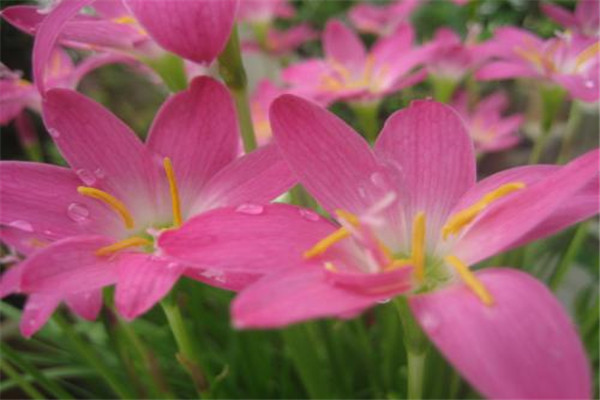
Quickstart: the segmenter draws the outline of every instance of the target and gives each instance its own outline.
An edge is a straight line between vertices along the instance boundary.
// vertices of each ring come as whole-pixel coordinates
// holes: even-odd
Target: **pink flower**
[[[505,118],[503,115],[508,106],[508,98],[504,92],[498,92],[490,95],[480,100],[472,110],[469,109],[467,94],[466,92],[459,93],[451,104],[460,115],[465,123],[467,131],[474,143],[476,151],[480,153],[503,150],[515,146],[520,140],[518,134],[518,130],[524,120],[523,114],[514,114]]]
[[[360,31],[383,36],[391,34],[401,25],[408,22],[413,11],[420,5],[418,0],[396,0],[388,5],[377,5],[365,3],[358,4],[349,11],[348,16],[353,25]]]
[[[279,95],[283,94],[284,91],[265,78],[264,80],[259,82],[251,98],[250,104],[253,124],[257,142],[261,145],[270,142],[272,135],[268,114],[271,104]]]
[[[592,151],[563,167],[539,165],[509,169],[476,183],[475,161],[471,141],[458,115],[446,106],[430,101],[415,102],[411,107],[393,114],[387,121],[373,149],[344,122],[321,107],[291,95],[283,95],[272,104],[270,116],[277,145],[302,184],[339,223],[333,224],[309,210],[281,204],[266,206],[251,216],[226,207],[192,219],[178,230],[161,234],[158,247],[173,257],[200,265],[208,260],[223,271],[255,271],[268,274],[241,292],[232,305],[234,322],[238,327],[257,328],[277,327],[309,319],[330,316],[348,318],[379,302],[401,294],[409,296],[410,307],[426,333],[456,368],[487,398],[585,398],[590,396],[590,374],[584,352],[576,332],[560,304],[545,287],[525,273],[504,267],[472,272],[468,267],[493,255],[553,233],[598,213],[598,150]]]
[[[0,291],[4,295],[19,291],[30,295],[21,324],[23,335],[30,336],[42,326],[60,301],[64,301],[81,317],[94,319],[101,306],[101,287],[116,284],[115,305],[124,318],[132,319],[149,309],[166,294],[182,275],[230,289],[237,289],[255,278],[252,274],[228,275],[214,273],[209,262],[200,269],[189,270],[185,264],[172,260],[155,249],[154,239],[163,230],[176,228],[189,218],[217,207],[234,205],[251,209],[254,203],[267,202],[288,189],[294,182],[275,148],[268,146],[238,159],[239,137],[234,105],[225,86],[211,79],[202,77],[193,81],[189,89],[171,97],[161,108],[152,126],[145,146],[130,129],[105,109],[85,97],[70,90],[53,89],[48,92],[43,105],[45,122],[55,142],[72,169],[43,164],[20,162],[1,162],[0,236],[28,258],[3,276]]]
[[[269,27],[263,44],[258,41],[244,41],[243,46],[244,50],[262,50],[274,55],[279,56],[292,52],[306,42],[317,38],[317,32],[307,24],[300,24],[285,30],[279,30],[273,27]]]
[[[577,34],[598,38],[600,35],[600,3],[596,0],[579,0],[574,12],[572,13],[560,6],[546,2],[541,4],[542,11],[549,17],[561,25],[565,28],[570,30]]]
[[[263,23],[270,24],[272,20],[277,17],[282,18],[292,18],[295,14],[294,8],[285,0],[240,0],[237,15],[238,20],[252,23],[265,24]]]
[[[596,102],[600,97],[600,93],[598,89],[600,69],[600,45],[597,39],[567,34],[545,41],[526,31],[515,28],[502,28],[497,30],[493,39],[488,45],[495,51],[497,59],[483,66],[476,75],[477,79],[485,80],[506,79],[519,77],[540,79],[548,83],[559,85],[568,91],[572,97],[588,102]]]
[[[374,101],[418,82],[424,78],[425,71],[411,72],[416,67],[423,62],[425,53],[417,49],[412,48],[414,36],[412,28],[408,25],[401,26],[392,34],[377,41],[369,53],[358,36],[339,21],[333,20],[328,23],[324,32],[323,43],[325,59],[310,59],[291,66],[282,72],[282,78],[297,92],[308,98],[315,99],[323,103],[327,103],[342,99],[356,101]]]

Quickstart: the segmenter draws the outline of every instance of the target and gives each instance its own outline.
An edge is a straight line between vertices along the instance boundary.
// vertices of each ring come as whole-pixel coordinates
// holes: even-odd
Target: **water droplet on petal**
[[[93,173],[88,170],[84,169],[79,169],[75,171],[76,175],[82,180],[82,182],[89,186],[94,184],[96,181],[96,177]]]
[[[80,223],[85,221],[88,219],[90,212],[88,208],[84,205],[79,203],[72,203],[68,206],[67,213],[68,217],[76,222]]]
[[[48,131],[49,135],[54,138],[58,138],[60,136],[60,132],[54,128],[49,128]]]
[[[386,304],[390,302],[391,300],[392,299],[389,298],[385,299],[377,301],[380,304]]]
[[[106,175],[105,171],[103,169],[99,168],[97,168],[94,172],[95,176],[99,179],[101,179],[105,177]]]
[[[371,176],[370,178],[373,184],[376,186],[380,188],[385,188],[386,184],[385,179],[383,174],[379,172],[374,172]]]
[[[320,217],[319,216],[317,213],[307,209],[301,208],[300,210],[299,208],[299,213],[301,216],[303,218],[310,221],[318,221]]]
[[[428,313],[426,313],[421,316],[420,320],[421,324],[425,331],[426,331],[431,334],[432,333],[436,332],[439,328],[441,324],[441,322],[438,317],[432,314]]]
[[[263,213],[264,209],[264,207],[260,205],[247,203],[248,204],[243,204],[239,206],[235,209],[236,212],[244,214],[253,215],[259,215]]]
[[[179,264],[176,262],[169,262],[166,267],[167,269],[171,270],[177,268]]]
[[[213,280],[220,283],[225,283],[226,279],[224,273],[220,271],[216,270],[209,269],[203,271],[198,274],[201,277]]]
[[[19,229],[26,232],[33,232],[33,226],[29,222],[22,220],[16,220],[9,223],[9,226]]]

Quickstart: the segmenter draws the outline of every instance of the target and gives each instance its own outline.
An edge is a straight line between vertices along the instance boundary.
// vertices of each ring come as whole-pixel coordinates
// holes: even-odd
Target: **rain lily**
[[[519,142],[518,129],[522,125],[524,118],[522,114],[514,114],[505,118],[503,115],[508,106],[508,100],[507,95],[503,92],[499,92],[491,94],[483,98],[475,105],[474,109],[470,110],[466,92],[461,92],[456,97],[451,104],[464,120],[467,131],[473,140],[476,151],[480,153],[503,150],[514,146]]]
[[[277,56],[285,55],[295,50],[303,44],[308,41],[315,39],[317,35],[316,31],[307,24],[299,24],[285,30],[279,30],[273,27],[267,27],[266,35],[263,40],[253,41],[246,41],[242,43],[244,50],[263,50],[270,54]]]
[[[598,150],[592,151],[563,167],[539,165],[506,170],[477,183],[472,143],[458,115],[445,105],[429,101],[416,102],[408,109],[396,112],[387,121],[373,149],[343,121],[317,105],[289,94],[276,99],[271,108],[271,120],[276,144],[302,184],[337,221],[336,225],[309,210],[281,204],[262,207],[251,216],[228,207],[193,218],[178,230],[164,232],[159,239],[159,248],[173,257],[200,265],[208,261],[224,271],[260,271],[268,274],[241,292],[233,304],[234,323],[241,328],[277,327],[309,319],[330,316],[347,318],[399,294],[408,296],[411,309],[427,335],[455,367],[487,398],[585,398],[590,396],[590,374],[582,346],[568,316],[547,288],[525,273],[507,268],[494,268],[473,272],[469,266],[506,250],[558,231],[598,212]]]
[[[573,13],[557,5],[545,2],[541,4],[541,8],[544,13],[565,28],[577,34],[598,38],[600,35],[600,3],[596,0],[579,0]]]
[[[269,80],[265,79],[259,82],[253,94],[250,102],[252,117],[252,119],[257,141],[259,145],[265,144],[271,140],[272,134],[268,114],[269,109],[271,104],[277,97],[283,93],[283,90],[279,88]]]
[[[401,25],[408,22],[411,14],[419,5],[419,0],[396,0],[388,5],[376,5],[365,3],[358,4],[349,11],[348,16],[353,25],[360,31],[383,36],[391,34]]]
[[[233,102],[224,86],[211,78],[201,77],[192,81],[190,89],[171,97],[158,112],[145,146],[130,129],[108,111],[80,94],[66,89],[51,89],[43,102],[44,121],[55,142],[71,169],[43,164],[5,161],[1,163],[0,234],[4,242],[28,257],[4,274],[0,288],[2,295],[18,292],[29,294],[21,324],[22,334],[29,336],[39,329],[60,302],[64,301],[83,318],[95,318],[101,306],[101,288],[116,283],[115,305],[118,311],[127,319],[132,319],[149,309],[167,293],[183,274],[221,287],[237,289],[254,277],[248,274],[226,276],[213,273],[208,263],[201,269],[188,270],[184,264],[176,262],[155,249],[155,238],[162,230],[175,229],[189,218],[213,208],[234,205],[251,213],[252,203],[269,202],[295,183],[275,148],[268,146],[240,158],[238,129]]]
[[[323,45],[326,59],[310,59],[291,66],[282,72],[282,78],[297,92],[308,98],[315,99],[324,104],[338,100],[367,101],[376,101],[387,95],[418,82],[424,78],[425,71],[412,72],[424,59],[424,52],[413,48],[414,32],[409,25],[400,26],[394,33],[377,41],[368,53],[359,36],[339,21],[333,20],[328,23],[324,32]]]
[[[498,29],[489,45],[494,46],[497,59],[482,67],[475,76],[479,79],[484,80],[506,79],[519,77],[540,79],[547,83],[560,86],[569,92],[572,97],[588,102],[596,102],[600,97],[600,93],[598,89],[600,69],[600,45],[597,39],[568,34],[547,40],[543,40],[528,32],[517,28],[506,27]]]

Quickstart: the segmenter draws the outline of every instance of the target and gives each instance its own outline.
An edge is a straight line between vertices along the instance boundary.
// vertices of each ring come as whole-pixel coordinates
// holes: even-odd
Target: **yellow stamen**
[[[332,262],[325,262],[324,265],[326,270],[327,270],[331,272],[338,272],[337,268],[335,266]]]
[[[315,257],[324,253],[325,251],[336,243],[350,236],[350,232],[346,228],[342,227],[328,236],[319,241],[319,242],[310,249],[304,252],[303,256],[307,259]]]
[[[483,196],[481,199],[471,206],[452,215],[442,229],[443,238],[446,239],[451,234],[457,234],[463,228],[470,223],[488,206],[495,201],[515,191],[525,188],[525,184],[521,182],[511,182],[503,185],[491,192]]]
[[[413,260],[411,259],[394,259],[383,269],[386,271],[390,271],[399,268],[407,266],[413,265]]]
[[[127,228],[130,229],[134,227],[134,221],[129,211],[124,204],[119,200],[113,196],[101,190],[95,188],[89,187],[81,186],[77,188],[79,194],[93,198],[104,202],[116,212],[118,213]]]
[[[121,250],[133,247],[144,246],[150,245],[153,243],[149,240],[141,237],[135,237],[135,236],[117,242],[99,249],[94,253],[98,256],[103,256],[112,254]]]
[[[128,15],[123,15],[123,16],[116,18],[113,21],[120,24],[133,24],[137,22],[132,16]]]
[[[174,226],[179,227],[182,223],[182,217],[180,203],[180,199],[177,187],[174,170],[171,161],[169,157],[165,157],[163,161],[163,165],[166,173],[169,185],[172,204],[173,215],[174,221]]]
[[[419,281],[423,281],[425,276],[425,253],[426,221],[424,212],[420,212],[414,217],[412,231],[412,245],[411,258],[413,263],[415,276]]]
[[[576,69],[578,69],[585,63],[596,56],[600,53],[600,43],[596,42],[588,47],[579,54],[576,58]]]
[[[454,256],[450,255],[450,256],[445,257],[445,261],[453,267],[457,271],[461,278],[464,282],[479,298],[486,306],[492,306],[494,303],[494,299],[490,292],[487,289],[477,278],[463,262]]]
[[[343,219],[349,223],[354,226],[358,226],[359,224],[359,217],[356,215],[350,212],[340,209],[336,209],[335,212],[339,219]]]

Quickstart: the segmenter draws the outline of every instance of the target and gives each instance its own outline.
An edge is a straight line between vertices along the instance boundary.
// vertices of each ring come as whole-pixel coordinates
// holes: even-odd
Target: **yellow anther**
[[[451,234],[456,234],[475,219],[485,208],[495,201],[515,191],[525,188],[525,184],[521,182],[512,182],[503,185],[491,192],[486,194],[478,201],[471,206],[452,215],[442,229],[442,235],[445,240]]]
[[[413,263],[415,276],[419,281],[423,281],[425,276],[425,250],[426,226],[425,213],[420,212],[414,217],[412,231],[412,243],[411,260]]]
[[[359,217],[356,215],[350,212],[340,209],[336,209],[335,212],[338,218],[338,219],[342,219],[354,226],[358,226],[360,222]]]
[[[93,198],[99,200],[103,202],[113,209],[117,213],[118,213],[127,228],[130,229],[134,227],[134,222],[133,218],[124,203],[119,200],[113,196],[101,190],[95,188],[89,187],[81,186],[77,188],[79,194]]]
[[[150,240],[140,237],[136,237],[134,236],[101,248],[94,253],[98,256],[103,256],[112,254],[121,250],[133,247],[143,246],[147,246],[153,244]]]
[[[330,271],[331,272],[338,272],[338,270],[332,262],[325,262],[324,265],[326,270]]]
[[[20,79],[17,81],[17,85],[21,87],[28,87],[32,84],[30,82],[24,79]]]
[[[588,61],[597,56],[600,52],[600,44],[599,42],[595,42],[595,43],[591,45],[581,52],[576,58],[576,69],[578,69],[584,64]]]
[[[325,251],[336,243],[350,236],[350,232],[346,228],[342,227],[326,237],[321,240],[315,245],[310,249],[304,252],[303,256],[307,259],[315,257],[324,253]]]
[[[128,15],[123,15],[123,16],[113,19],[114,22],[121,24],[134,24],[138,22],[132,16]]]
[[[413,260],[411,259],[393,259],[384,269],[384,271],[390,271],[399,268],[408,266],[413,265]]]
[[[453,267],[457,272],[466,285],[473,291],[486,306],[492,306],[494,303],[494,299],[490,292],[487,289],[477,278],[465,264],[455,256],[450,255],[450,256],[445,257],[445,261]]]
[[[179,227],[182,223],[182,216],[181,212],[180,199],[178,190],[174,170],[171,161],[169,157],[164,157],[163,164],[166,174],[168,180],[171,198],[173,214],[173,222],[175,227]]]

